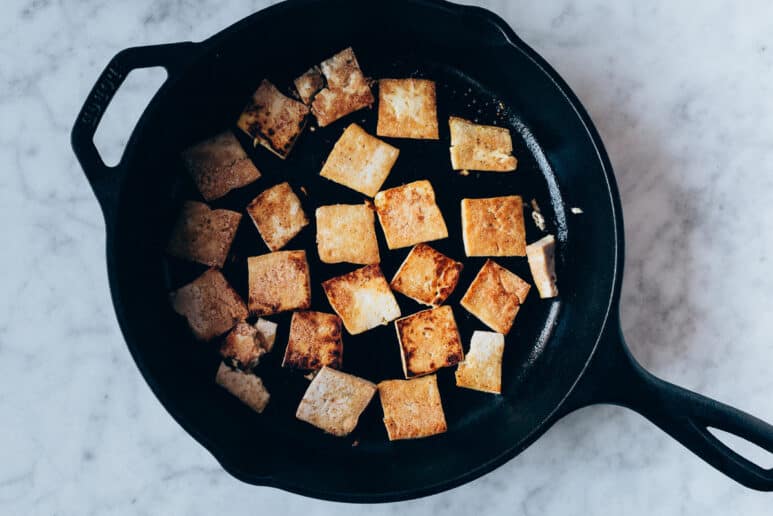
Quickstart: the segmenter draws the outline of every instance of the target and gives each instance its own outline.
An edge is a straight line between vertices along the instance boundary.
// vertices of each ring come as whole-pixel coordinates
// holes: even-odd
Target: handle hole
[[[132,70],[127,76],[111,101],[100,123],[94,136],[94,143],[102,159],[106,165],[111,167],[117,165],[122,157],[127,143],[132,131],[151,99],[168,77],[166,69],[162,67],[149,67]]]
[[[712,427],[707,427],[707,430],[715,437],[735,452],[755,464],[765,469],[773,469],[773,453],[743,438],[728,432]]]

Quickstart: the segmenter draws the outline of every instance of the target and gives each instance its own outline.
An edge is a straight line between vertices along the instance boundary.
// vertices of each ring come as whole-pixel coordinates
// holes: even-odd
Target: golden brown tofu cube
[[[387,380],[377,384],[384,416],[383,420],[390,440],[421,438],[442,433],[448,430],[435,374],[409,380]]]
[[[198,143],[183,151],[181,156],[185,167],[204,199],[209,201],[222,197],[234,189],[242,187],[255,181],[262,175],[252,162],[232,132],[226,131],[204,141]]]
[[[262,335],[254,325],[241,321],[229,332],[220,348],[220,353],[224,361],[234,367],[246,370],[251,370],[257,366],[261,358],[268,350],[268,346],[264,341]]]
[[[463,351],[460,338],[451,307],[447,305],[422,311],[395,321],[404,374],[406,378],[432,373],[443,367],[452,366],[463,360]]]
[[[451,259],[426,244],[418,244],[410,252],[398,270],[390,284],[391,288],[420,303],[435,307],[442,304],[455,289],[463,267],[461,263]]]
[[[171,293],[170,297],[173,309],[179,314],[185,317],[193,333],[198,340],[208,341],[228,331],[238,322],[246,318],[248,313],[243,301],[236,292],[229,284],[221,272],[214,269],[209,269],[195,280]]]
[[[457,386],[492,393],[501,393],[502,368],[502,360],[505,342],[503,334],[483,331],[475,331],[472,337],[470,347],[463,362],[460,363],[455,374]]]
[[[400,309],[379,266],[375,265],[368,265],[349,273],[327,280],[321,284],[333,309],[341,318],[345,327],[350,334],[355,335],[379,326],[387,324],[400,316]]]
[[[448,235],[447,228],[440,210],[436,203],[434,190],[428,180],[419,180],[402,186],[389,189],[378,192],[374,199],[375,208],[381,225],[384,232],[389,249],[396,249],[411,246],[419,243],[446,238]]]
[[[294,84],[299,95],[304,104],[309,104],[313,98],[324,86],[325,82],[320,69],[316,65],[308,70],[303,74],[294,80]]]
[[[300,200],[288,183],[284,182],[267,189],[260,193],[245,209],[253,221],[267,247],[272,251],[276,251],[282,248],[304,228],[309,222],[303,209]]]
[[[485,263],[464,295],[460,303],[464,308],[492,329],[505,335],[509,332],[513,324],[514,320],[530,289],[530,285],[515,274],[489,259]]]
[[[526,247],[526,252],[531,273],[541,298],[550,298],[558,296],[558,289],[556,284],[555,261],[555,237],[552,235],[548,235]]]
[[[380,259],[379,249],[375,229],[375,216],[372,209],[365,204],[355,205],[338,205],[320,206],[316,211],[317,247],[321,261],[325,263],[338,263],[345,262],[359,264],[372,264],[379,263]]]
[[[343,348],[341,326],[341,320],[337,315],[313,311],[301,311],[293,313],[291,321],[289,338],[282,366],[303,370],[315,370],[325,366],[340,368],[342,363]]]
[[[463,242],[467,256],[526,256],[526,241],[522,199],[518,196],[512,195],[508,196],[477,199],[463,199],[461,203],[462,227]]]
[[[388,137],[423,139],[439,139],[437,115],[435,82],[430,80],[409,78],[407,79],[380,79],[379,84],[379,100],[377,130],[377,135]]]
[[[323,367],[310,383],[296,411],[296,418],[311,424],[335,436],[346,436],[354,430],[362,413],[366,409],[377,389],[376,385],[364,379],[327,367]]]
[[[251,313],[255,315],[269,315],[291,310],[311,308],[311,295],[309,271],[305,251],[279,251],[258,256],[248,257],[249,293],[248,305]]]
[[[381,187],[389,174],[399,154],[398,149],[370,135],[356,124],[350,124],[334,146],[323,166],[319,175],[370,197],[375,195]]]
[[[263,80],[240,116],[237,122],[239,128],[253,139],[254,145],[261,145],[283,159],[286,158],[305,126],[309,108],[301,102],[293,99],[283,94],[271,83],[267,80]]]
[[[513,149],[512,140],[509,130],[506,128],[477,124],[458,117],[449,117],[451,144],[450,150],[452,167],[455,170],[465,170],[506,172],[515,170],[517,166],[517,160],[512,154]]]
[[[167,246],[167,253],[175,257],[200,263],[214,267],[223,267],[242,216],[239,212],[222,209],[211,210],[206,204],[194,201],[186,201],[183,205],[172,232],[170,240]]]
[[[264,386],[261,378],[249,373],[233,369],[224,363],[221,363],[216,374],[216,383],[222,387],[245,404],[258,413],[262,413],[269,401],[270,397],[268,390]]]
[[[317,120],[319,126],[324,127],[353,112],[373,104],[374,100],[368,81],[363,75],[353,50],[349,47],[321,63],[320,68],[326,80],[326,87],[317,92],[312,101],[311,110]]]

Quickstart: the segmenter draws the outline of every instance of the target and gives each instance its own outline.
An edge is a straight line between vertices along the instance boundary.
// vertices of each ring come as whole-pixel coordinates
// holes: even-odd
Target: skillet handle
[[[659,379],[642,368],[631,355],[625,343],[618,323],[606,330],[591,364],[561,411],[562,416],[584,406],[601,403],[621,405],[636,411],[659,427],[716,469],[745,486],[762,491],[773,491],[773,468],[765,469],[741,456],[710,433],[708,428],[713,428],[733,434],[773,453],[773,426],[745,412]]]
[[[171,78],[188,63],[196,44],[189,42],[126,48],[113,57],[94,85],[78,115],[71,133],[71,142],[73,149],[100,204],[106,219],[110,221],[118,203],[120,187],[123,181],[123,159],[115,166],[107,166],[102,159],[93,141],[94,135],[106,109],[128,74],[135,69],[158,66],[166,68],[168,74],[167,81]]]

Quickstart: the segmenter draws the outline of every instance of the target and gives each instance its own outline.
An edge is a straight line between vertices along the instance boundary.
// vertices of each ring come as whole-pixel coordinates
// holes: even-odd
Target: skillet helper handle
[[[187,63],[194,52],[195,44],[191,42],[177,43],[128,48],[115,55],[108,64],[93,87],[78,115],[71,133],[71,143],[75,153],[101,206],[106,219],[110,220],[113,213],[117,206],[119,189],[122,182],[122,162],[113,167],[105,164],[94,144],[93,137],[107,107],[127,76],[132,70],[149,67],[162,66],[167,70],[168,80]]]
[[[571,396],[561,414],[565,414],[587,405],[605,403],[621,405],[638,412],[715,468],[745,486],[762,491],[773,491],[773,468],[765,469],[740,455],[713,435],[708,429],[712,428],[730,433],[773,453],[773,426],[745,412],[659,379],[642,368],[631,355],[625,343],[618,324],[614,324],[612,329],[607,329],[599,344],[599,348],[588,370]]]

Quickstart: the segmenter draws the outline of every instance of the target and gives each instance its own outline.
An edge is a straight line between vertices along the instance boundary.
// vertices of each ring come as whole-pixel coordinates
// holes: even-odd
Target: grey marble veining
[[[246,486],[225,475],[211,457],[176,425],[146,387],[123,343],[110,304],[104,261],[104,238],[98,206],[69,147],[69,129],[85,95],[111,56],[126,46],[205,38],[267,3],[230,0],[109,2],[105,0],[12,0],[3,4],[0,36],[0,286],[0,514],[149,514],[272,513],[335,514],[680,514],[685,515],[770,514],[773,497],[743,489],[720,475],[637,415],[619,408],[593,407],[567,417],[519,457],[485,477],[450,492],[416,501],[366,508],[315,501],[271,489]],[[605,142],[617,174],[625,213],[627,259],[621,312],[624,329],[634,354],[645,366],[666,379],[773,420],[773,316],[773,102],[773,2],[643,2],[584,1],[510,2],[481,2],[507,19],[521,36],[555,66],[586,105]],[[131,94],[140,102],[152,92],[140,85]],[[126,134],[105,144],[119,149]],[[134,123],[117,113],[118,126]]]

